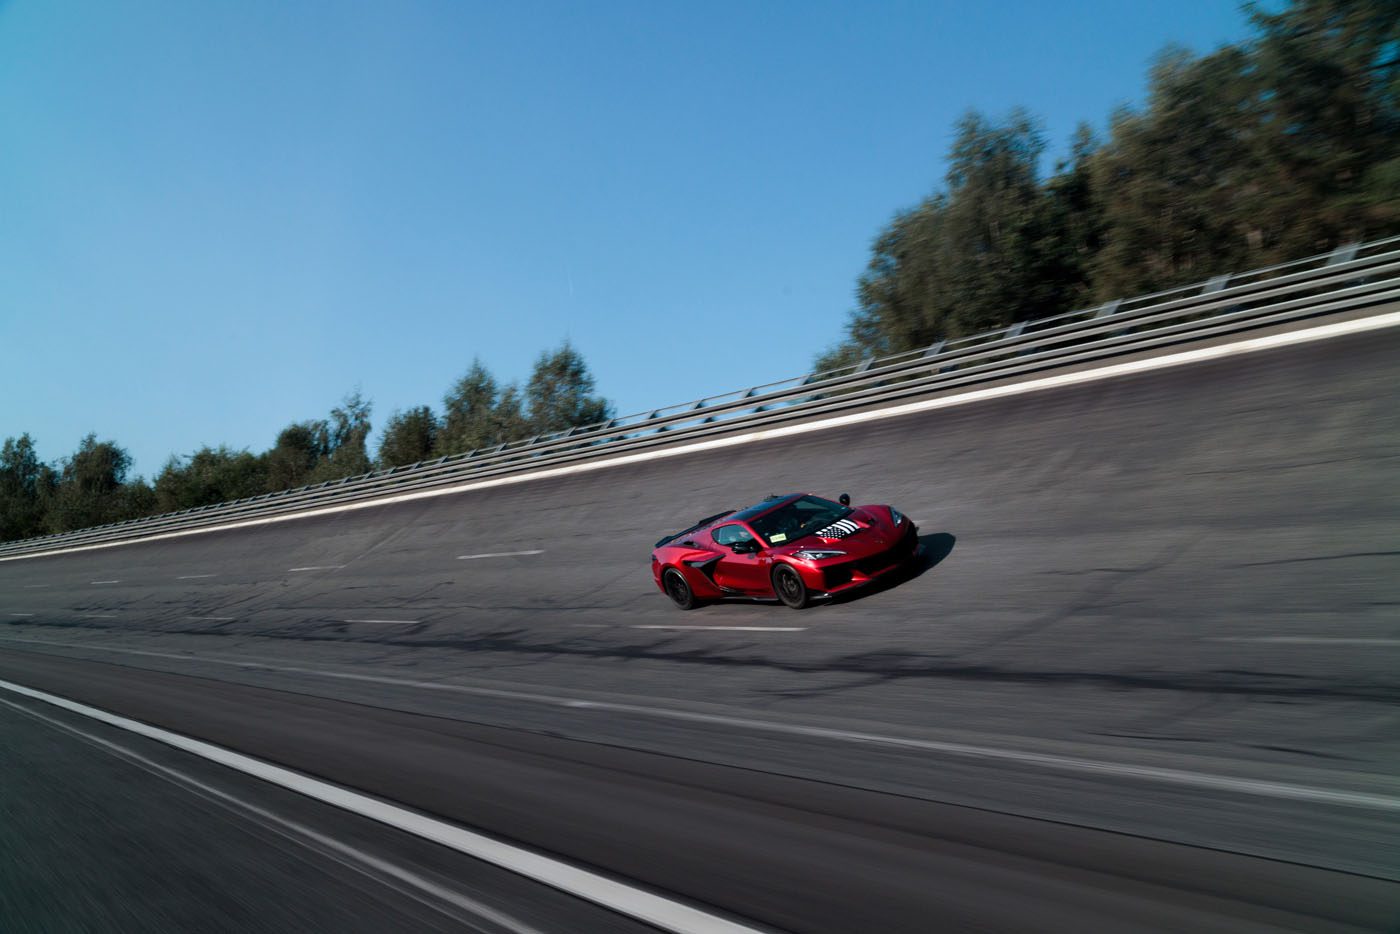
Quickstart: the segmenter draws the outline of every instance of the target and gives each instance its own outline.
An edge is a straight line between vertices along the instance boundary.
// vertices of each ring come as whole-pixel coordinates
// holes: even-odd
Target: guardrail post
[[[1205,295],[1224,290],[1231,276],[1228,274],[1213,277],[1204,284],[1201,294]]]
[[[1123,302],[1123,298],[1117,298],[1103,303],[1095,312],[1091,319],[1096,321],[1105,318],[1110,317],[1116,314]],[[1126,332],[1126,329],[1109,333],[1109,337],[1116,337]]]
[[[1329,266],[1339,265],[1354,260],[1360,247],[1359,243],[1354,242],[1340,245],[1330,254],[1324,265]]]

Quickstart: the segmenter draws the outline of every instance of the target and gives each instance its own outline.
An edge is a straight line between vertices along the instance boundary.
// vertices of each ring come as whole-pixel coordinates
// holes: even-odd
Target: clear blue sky
[[[1042,119],[1053,151],[1060,152],[1080,119],[1102,128],[1113,106],[1141,101],[1149,61],[1169,41],[1201,52],[1248,35],[1243,14],[1228,0],[1036,2],[548,3],[0,0],[0,437],[30,431],[46,460],[69,454],[88,430],[127,446],[142,474],[205,443],[264,450],[289,421],[321,416],[355,385],[374,401],[377,425],[395,408],[433,403],[478,354],[501,379],[523,379],[537,353],[568,338],[585,354],[604,393],[625,413],[805,371],[816,353],[838,339],[872,236],[895,213],[940,185],[952,122],[970,107],[997,116],[1020,104]]]

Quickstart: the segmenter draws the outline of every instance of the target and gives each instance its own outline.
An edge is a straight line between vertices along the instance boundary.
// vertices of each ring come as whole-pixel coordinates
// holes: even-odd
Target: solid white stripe
[[[498,553],[486,553],[463,555],[456,556],[458,560],[466,560],[495,558],[517,556],[527,556],[536,555],[544,553],[543,549],[528,550]]]
[[[285,829],[277,832],[304,844],[308,840],[335,853],[337,861],[373,878],[372,871],[419,890],[436,899],[497,924],[516,934],[543,934],[538,931],[496,910],[389,862],[250,803],[120,745],[10,701],[0,699],[0,703],[109,751],[118,758],[130,761],[177,784],[235,810],[241,810],[268,824],[273,824]],[[414,894],[415,899],[440,912],[443,907]]]
[[[73,649],[136,655],[279,671],[337,679],[404,686],[523,701],[571,709],[593,709],[834,740],[915,749],[969,757],[1006,761],[1080,773],[1116,775],[1169,784],[1206,788],[1258,796],[1302,800],[1372,809],[1400,811],[1400,797],[1362,792],[1345,791],[1149,766],[1143,766],[943,741],[894,736],[630,704],[587,700],[535,693],[284,665],[252,659],[229,659],[155,652],[36,639],[5,639],[0,642],[53,645]]]
[[[323,802],[445,846],[668,931],[690,934],[753,934],[754,929],[544,855],[538,854],[402,807],[232,750],[110,713],[48,693],[0,680],[0,688],[135,733]]]
[[[290,521],[575,474],[721,448],[737,446],[982,401],[1102,380],[1371,331],[1400,325],[1400,311],[1292,332],[1262,337],[1021,382],[975,390],[895,406],[740,434],[521,474],[387,496],[378,499],[314,508],[293,514],[236,520],[216,526],[167,532],[120,541],[83,545],[29,554],[0,557],[1,562],[85,551]]]
[[[332,566],[315,566],[297,567],[288,569],[288,572],[300,572],[339,569],[345,567],[345,565],[334,565]]]
[[[1203,641],[1239,643],[1292,644],[1324,645],[1328,644],[1385,646],[1400,645],[1400,638],[1336,637],[1272,636],[1274,637],[1209,637]]]
[[[710,631],[781,632],[794,632],[805,631],[807,627],[774,627],[752,626],[725,626],[721,625],[711,626],[678,624],[672,625],[634,625],[630,628],[645,630],[668,630],[683,631],[687,630]]]

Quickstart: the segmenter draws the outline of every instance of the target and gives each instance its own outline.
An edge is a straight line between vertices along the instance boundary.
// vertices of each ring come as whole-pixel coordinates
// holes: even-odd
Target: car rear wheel
[[[809,592],[799,573],[791,567],[785,564],[780,564],[774,571],[772,577],[774,590],[779,599],[787,606],[794,609],[802,609],[808,605],[810,598]]]
[[[681,573],[674,569],[668,569],[663,576],[663,582],[666,593],[677,607],[682,610],[689,610],[695,607],[697,602],[690,586]]]

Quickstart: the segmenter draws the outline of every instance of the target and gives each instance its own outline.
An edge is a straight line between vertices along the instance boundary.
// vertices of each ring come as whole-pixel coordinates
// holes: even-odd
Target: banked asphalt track
[[[0,564],[0,676],[320,775],[765,927],[796,930],[1062,929],[1394,929],[1400,922],[1400,616],[1400,331],[1387,330],[608,470],[248,529]],[[306,881],[268,867],[290,854],[191,803],[163,805],[160,780],[105,771],[134,768],[3,705],[6,756],[0,762],[0,916],[45,927],[121,917],[143,928],[212,928],[250,916],[271,929],[373,929],[426,912],[448,928],[469,923],[346,881],[340,868]],[[804,611],[737,602],[679,614],[651,585],[645,558],[654,539],[707,513],[794,488],[896,504],[921,524],[927,559],[910,578],[865,596]],[[627,929],[624,919],[501,873],[454,864],[440,873],[545,930]],[[281,795],[273,805],[416,866],[446,858]],[[121,842],[146,839],[135,862],[117,856]],[[239,793],[262,800],[272,793],[245,779]],[[214,835],[216,860],[193,827]]]

